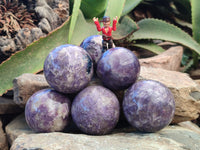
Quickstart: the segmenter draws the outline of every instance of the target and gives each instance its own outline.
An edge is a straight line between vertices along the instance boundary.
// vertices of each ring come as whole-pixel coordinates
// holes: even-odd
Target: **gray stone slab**
[[[156,133],[143,133],[137,132],[132,129],[122,129],[114,130],[114,132],[110,134],[101,136],[95,136],[83,134],[64,133],[60,132],[44,133],[34,133],[27,125],[24,118],[23,114],[14,120],[6,127],[6,131],[8,135],[12,141],[12,145],[11,150],[35,149],[50,150],[102,150],[147,150],[200,150],[200,134],[197,133],[191,130],[186,129],[182,127],[176,126],[169,126]]]

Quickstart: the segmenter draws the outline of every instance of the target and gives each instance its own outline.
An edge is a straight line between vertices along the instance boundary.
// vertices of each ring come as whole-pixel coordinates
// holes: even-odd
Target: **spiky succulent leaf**
[[[179,28],[174,25],[168,23],[164,21],[156,19],[144,19],[138,22],[140,29],[133,34],[128,40],[131,41],[145,39],[159,39],[173,42],[181,44],[193,50],[199,54],[200,54],[200,45],[188,34]]]
[[[145,42],[140,42],[132,45],[138,47],[139,47],[150,51],[156,54],[160,54],[165,51],[163,48],[158,45],[154,43],[147,42],[143,43]]]

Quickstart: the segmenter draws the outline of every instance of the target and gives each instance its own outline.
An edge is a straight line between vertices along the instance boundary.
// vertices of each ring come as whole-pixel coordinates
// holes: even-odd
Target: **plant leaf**
[[[111,19],[115,17],[116,16],[118,16],[119,19],[121,15],[124,7],[125,3],[126,0],[109,0],[108,2],[104,16],[110,16]]]
[[[130,36],[129,40],[133,40],[148,39],[159,39],[173,42],[181,44],[195,51],[199,54],[200,54],[200,45],[189,35],[183,31],[179,28],[173,25],[161,20],[155,19],[144,19],[140,21],[139,20],[138,24],[140,28],[139,30],[135,32],[132,36]]]
[[[137,25],[130,17],[126,16],[124,16],[121,21],[117,26],[117,30],[116,31],[112,33],[112,36],[114,40],[120,40],[125,38],[130,35],[135,31],[137,30]]]
[[[200,13],[199,8],[200,4],[200,0],[191,0],[192,12],[192,19],[193,37],[199,44],[200,42]]]
[[[127,14],[133,10],[142,0],[126,0],[124,8],[122,12],[122,16],[123,16]]]
[[[165,51],[163,48],[158,45],[154,43],[145,42],[142,42],[138,43],[132,45],[138,47],[139,47],[150,51],[156,54],[160,54]]]
[[[88,18],[92,19],[94,17],[102,17],[103,14],[106,8],[106,5],[108,0],[82,0],[81,5],[81,7],[80,7],[85,17]]]
[[[89,36],[94,35],[98,34],[97,33],[96,27],[93,21],[90,20],[86,21],[83,15],[82,11],[79,11],[79,13],[76,24],[74,32],[72,36],[72,40],[71,40],[70,44],[80,45],[83,40]]]
[[[70,43],[72,37],[72,33],[73,34],[77,19],[79,13],[80,3],[81,5],[81,0],[75,0],[74,2],[72,14],[70,22],[70,28],[68,36],[68,43]]]
[[[24,50],[17,53],[10,57],[10,59],[1,64],[0,65],[0,95],[2,95],[7,89],[11,89],[12,87],[12,82],[14,78],[24,73],[35,73],[41,71],[43,68],[43,64],[45,59],[51,50],[60,45],[66,44],[68,39],[67,36],[69,32],[69,21],[66,21],[64,24],[46,37],[39,40],[30,45]],[[79,13],[74,32],[72,36],[71,44],[79,45],[86,37],[96,34],[96,29],[93,23],[87,23],[83,16],[83,15],[80,11]]]

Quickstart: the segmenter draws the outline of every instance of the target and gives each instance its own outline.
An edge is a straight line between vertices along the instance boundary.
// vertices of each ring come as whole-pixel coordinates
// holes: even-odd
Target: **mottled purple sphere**
[[[138,82],[134,84],[129,88],[125,94],[123,101],[123,109],[125,116],[128,121],[132,126],[140,131],[145,132],[155,132],[161,130],[171,122],[173,118],[175,110],[175,103],[173,95],[169,89],[166,86],[159,82],[152,80],[144,80]]]
[[[98,62],[97,67],[97,74],[105,86],[112,90],[122,90],[127,88],[134,83],[137,79],[139,75],[140,69],[140,65],[138,59],[134,54],[133,52],[125,48],[121,47],[116,47],[108,50],[103,54],[101,58]]]
[[[83,40],[83,41],[80,46],[86,50],[90,55],[94,63],[96,64],[102,55],[103,51],[102,53],[102,36],[100,35],[94,35],[90,36]]]
[[[36,132],[49,132],[62,131],[67,125],[69,121],[70,110],[71,104],[70,100],[64,95],[54,90],[50,89],[44,89],[37,92],[30,97],[27,102],[25,109],[25,115],[26,121],[29,127]]]
[[[81,91],[75,98],[72,104],[71,115],[72,113],[72,118],[75,123],[80,130],[87,134],[100,135],[109,133],[116,125],[119,119],[120,109],[119,103],[117,97],[108,89],[102,86],[88,86],[88,87]]]
[[[52,51],[50,52],[45,61],[44,66],[44,74],[47,81],[50,85],[52,87],[56,90],[63,93],[75,93],[81,90],[87,86],[91,79],[93,75],[93,64],[91,58],[87,52],[82,48],[78,46],[68,44],[66,45],[62,45],[56,48]]]

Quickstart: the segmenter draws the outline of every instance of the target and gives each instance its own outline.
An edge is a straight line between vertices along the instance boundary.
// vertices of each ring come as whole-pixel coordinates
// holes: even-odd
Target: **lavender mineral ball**
[[[87,86],[91,79],[93,74],[93,64],[91,58],[87,52],[85,50],[78,46],[72,45],[66,44],[68,45],[62,45],[56,48],[51,52],[50,52],[45,61],[44,66],[44,74],[48,83],[56,90],[63,93],[75,93],[81,90]]]
[[[25,115],[26,121],[29,127],[33,130],[37,132],[47,132],[62,131],[67,125],[69,121],[70,108],[71,104],[69,99],[64,95],[59,93],[54,90],[50,89],[44,89],[37,92],[30,97],[27,102],[25,109]]]
[[[123,102],[123,109],[125,116],[130,124],[134,127],[140,131],[145,132],[154,132],[158,131],[162,129],[170,123],[173,118],[175,110],[175,103],[173,95],[169,89],[166,86],[159,82],[151,80],[144,80],[138,82],[134,84],[129,88],[125,94]]]
[[[140,65],[138,59],[134,54],[133,52],[125,48],[121,47],[116,47],[108,50],[103,54],[97,65],[97,74],[98,76],[102,81],[105,86],[112,90],[122,90],[127,88],[134,83],[137,79],[139,75],[140,69]]]
[[[80,46],[86,50],[90,55],[94,63],[96,64],[102,55],[103,52],[102,51],[103,47],[102,49],[102,36],[100,35],[92,35],[94,36],[90,36],[83,40],[83,41]]]
[[[116,125],[118,121],[120,112],[119,111],[120,108],[118,100],[116,96],[108,89],[102,86],[89,86],[83,90],[77,95],[72,104],[71,115],[72,113],[72,118],[79,129],[88,134],[99,135],[105,134],[110,132]]]

